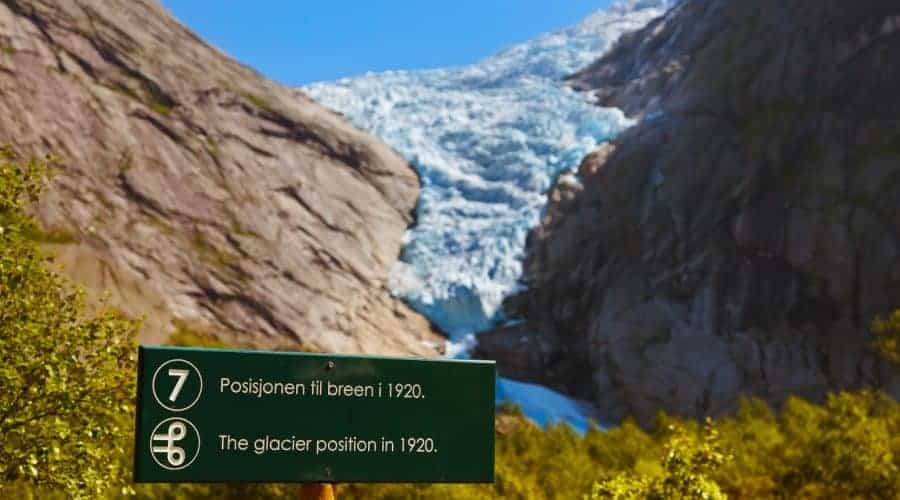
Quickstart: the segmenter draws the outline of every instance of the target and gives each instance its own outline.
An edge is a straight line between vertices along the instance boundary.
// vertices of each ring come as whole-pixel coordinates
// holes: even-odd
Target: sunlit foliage
[[[834,394],[821,406],[792,397],[777,415],[762,400],[743,400],[735,415],[702,424],[661,414],[647,431],[628,421],[606,432],[595,430],[579,436],[561,426],[542,430],[518,416],[498,419],[496,484],[488,486],[351,485],[340,488],[341,498],[375,499],[504,498],[527,499],[555,498],[624,499],[666,498],[799,498],[816,499],[839,498],[899,498],[900,487],[900,404],[882,394],[867,391]]]
[[[872,329],[875,336],[874,346],[878,353],[890,362],[900,365],[900,308],[886,318],[875,318]]]
[[[684,498],[694,498],[717,500],[726,498],[719,486],[710,476],[731,458],[722,449],[719,438],[719,433],[712,424],[708,422],[702,437],[698,438],[695,434],[675,425],[668,427],[672,434],[665,446],[666,454],[662,461],[661,474],[636,474],[631,472],[623,473],[603,482],[594,485],[591,500],[607,499],[624,500],[637,499],[662,500]]]
[[[52,271],[45,257],[28,235],[35,232],[35,225],[24,213],[25,205],[37,196],[42,185],[45,161],[22,161],[5,149],[0,155],[0,389],[0,497],[30,497],[34,491],[56,491],[74,497],[92,497],[125,484],[129,471],[121,466],[129,432],[122,423],[130,420],[133,382],[135,324],[106,309],[92,316],[85,313],[83,294]]]

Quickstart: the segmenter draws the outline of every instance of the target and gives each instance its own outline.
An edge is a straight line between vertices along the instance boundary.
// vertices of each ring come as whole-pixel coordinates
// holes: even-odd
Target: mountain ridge
[[[617,110],[592,107],[583,97],[562,86],[561,79],[585,65],[607,49],[622,33],[636,29],[664,12],[665,0],[618,2],[612,10],[596,12],[574,26],[546,34],[506,48],[471,65],[419,71],[391,71],[313,84],[302,88],[321,103],[339,111],[359,127],[383,139],[411,162],[423,178],[423,188],[417,208],[418,222],[409,232],[402,259],[391,274],[390,288],[465,348],[474,333],[488,328],[499,319],[499,307],[503,297],[517,288],[527,231],[537,223],[552,181],[575,167],[582,156],[632,123]]]
[[[0,65],[0,107],[10,119],[0,126],[0,138],[25,154],[58,154],[50,187],[35,210],[66,273],[89,290],[96,300],[103,289],[112,292],[112,303],[131,316],[146,316],[145,342],[160,343],[177,328],[198,330],[243,345],[391,354],[438,355],[442,341],[425,319],[391,296],[385,286],[388,271],[399,254],[401,238],[411,221],[420,183],[408,164],[391,150],[317,104],[239,64],[189,31],[156,2],[99,0],[65,3],[5,0],[0,5],[0,39],[4,48]]]
[[[611,52],[572,78],[573,85],[596,94],[602,104],[619,106],[645,116],[641,122],[582,161],[575,181],[556,184],[542,222],[529,236],[524,275],[530,288],[504,302],[507,313],[526,322],[482,335],[475,355],[504,359],[509,372],[576,394],[588,393],[607,419],[631,415],[648,424],[659,409],[696,418],[735,410],[739,396],[757,396],[777,405],[793,394],[819,402],[831,391],[872,386],[900,396],[900,375],[870,350],[870,321],[900,305],[900,121],[900,101],[892,91],[900,85],[900,74],[888,55],[900,49],[900,6],[879,1],[841,2],[686,0],[639,32],[622,38]]]

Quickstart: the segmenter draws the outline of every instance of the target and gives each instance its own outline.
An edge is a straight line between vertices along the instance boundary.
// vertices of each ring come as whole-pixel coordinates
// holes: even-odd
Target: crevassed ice
[[[391,274],[390,288],[457,341],[489,327],[499,318],[502,299],[517,288],[527,232],[538,223],[548,189],[560,173],[574,168],[585,154],[632,124],[619,110],[598,108],[562,85],[559,80],[596,60],[622,33],[640,28],[651,19],[663,13],[667,0],[630,0],[590,16],[576,26],[514,46],[471,66],[423,71],[393,71],[310,85],[301,89],[321,103],[346,115],[355,125],[381,138],[407,158],[417,170],[422,182],[416,225],[408,232],[401,260]]]

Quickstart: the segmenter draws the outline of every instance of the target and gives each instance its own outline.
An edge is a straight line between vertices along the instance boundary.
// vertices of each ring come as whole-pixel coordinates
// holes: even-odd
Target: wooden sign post
[[[301,488],[301,500],[336,500],[334,489],[332,485],[327,483],[312,483],[308,484],[304,484]]]

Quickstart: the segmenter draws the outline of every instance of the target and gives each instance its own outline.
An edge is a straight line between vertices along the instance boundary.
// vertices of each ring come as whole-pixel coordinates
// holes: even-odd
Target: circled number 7
[[[175,402],[182,389],[190,371],[186,369],[169,369],[167,374],[174,377],[178,377],[174,387],[171,392],[168,399],[172,402]]]

